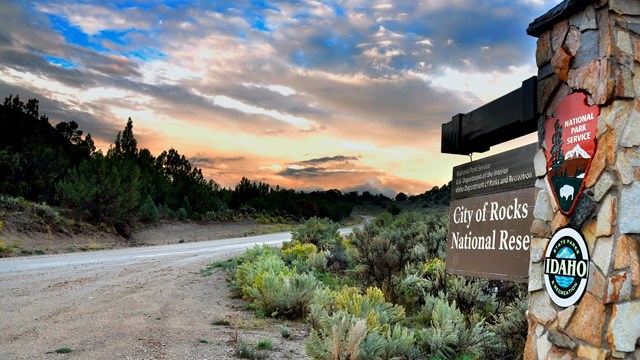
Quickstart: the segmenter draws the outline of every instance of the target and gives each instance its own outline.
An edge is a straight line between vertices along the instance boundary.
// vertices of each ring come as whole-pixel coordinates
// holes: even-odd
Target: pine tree
[[[561,127],[560,122],[557,118],[554,127],[555,132],[552,137],[551,161],[552,165],[560,165],[564,160],[564,155],[562,149],[563,142],[562,137],[562,125]]]

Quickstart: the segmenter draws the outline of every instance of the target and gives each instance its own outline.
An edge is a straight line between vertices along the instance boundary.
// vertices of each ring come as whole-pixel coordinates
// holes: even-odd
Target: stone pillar
[[[640,96],[640,0],[566,0],[535,21],[526,29],[529,34],[538,38],[536,56],[538,70],[538,105],[542,123],[552,115],[556,105],[570,93],[578,91],[586,93],[588,104],[600,106],[597,133],[597,149],[585,180],[585,189],[573,213],[567,217],[560,212],[545,177],[547,169],[544,151],[544,126],[539,126],[540,150],[535,158],[538,193],[534,211],[535,218],[531,231],[534,237],[531,250],[529,290],[530,300],[527,316],[529,326],[524,359],[640,359],[640,268],[639,264],[640,232]],[[588,246],[590,261],[587,291],[579,302],[567,308],[561,308],[552,303],[544,285],[543,272],[544,253],[552,235],[563,226],[570,226],[583,233]]]

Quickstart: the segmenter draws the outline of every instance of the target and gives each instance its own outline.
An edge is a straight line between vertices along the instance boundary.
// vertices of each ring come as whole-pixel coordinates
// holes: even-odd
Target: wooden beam
[[[466,114],[456,114],[449,123],[442,124],[441,153],[468,155],[474,152],[485,152],[492,146],[537,131],[537,79],[535,76],[523,81],[522,87],[511,92]]]

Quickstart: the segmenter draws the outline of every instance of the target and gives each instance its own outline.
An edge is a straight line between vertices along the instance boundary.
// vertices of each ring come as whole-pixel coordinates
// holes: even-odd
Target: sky
[[[225,187],[234,187],[242,177],[300,190],[337,189],[344,191],[370,191],[393,196],[398,192],[418,194],[451,181],[452,167],[470,161],[468,156],[440,154],[440,126],[457,113],[466,113],[521,86],[521,82],[535,74],[535,39],[526,35],[526,25],[561,1],[557,0],[464,0],[387,1],[363,0],[238,1],[128,0],[12,1],[0,0],[0,97],[19,94],[23,100],[36,97],[40,102],[40,113],[49,116],[51,124],[75,120],[85,133],[91,133],[98,147],[106,151],[130,116],[139,147],[146,147],[156,156],[172,147],[184,155],[208,177]],[[473,159],[535,141],[530,136],[494,147],[486,154],[474,154]]]

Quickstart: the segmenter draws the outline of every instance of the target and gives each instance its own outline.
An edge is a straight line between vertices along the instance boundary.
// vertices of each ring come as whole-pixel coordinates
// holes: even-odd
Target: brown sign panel
[[[482,196],[478,196],[465,199],[455,200],[451,203],[450,210],[449,236],[447,243],[447,250],[446,268],[447,272],[462,275],[495,279],[527,282],[528,278],[529,260],[529,251],[531,243],[530,229],[533,219],[533,211],[535,203],[535,187],[531,187],[522,189]]]
[[[452,202],[450,208],[449,234],[447,244],[446,272],[462,275],[504,280],[528,281],[529,251],[531,243],[530,229],[533,221],[533,211],[535,203],[535,174],[533,159],[538,148],[536,144],[530,144],[507,152],[455,167],[453,171]]]
[[[584,180],[588,173],[592,159],[596,151],[597,119],[600,113],[600,109],[597,105],[588,106],[585,93],[576,92],[571,94],[562,100],[555,108],[554,116],[547,119],[545,125],[545,136],[547,164],[547,177],[553,191],[554,197],[562,213],[566,215],[571,214],[584,187]]]
[[[534,143],[489,157],[458,166],[453,169],[452,192],[452,199],[459,199],[535,186],[535,171],[533,165],[533,159],[537,150],[537,144]]]

